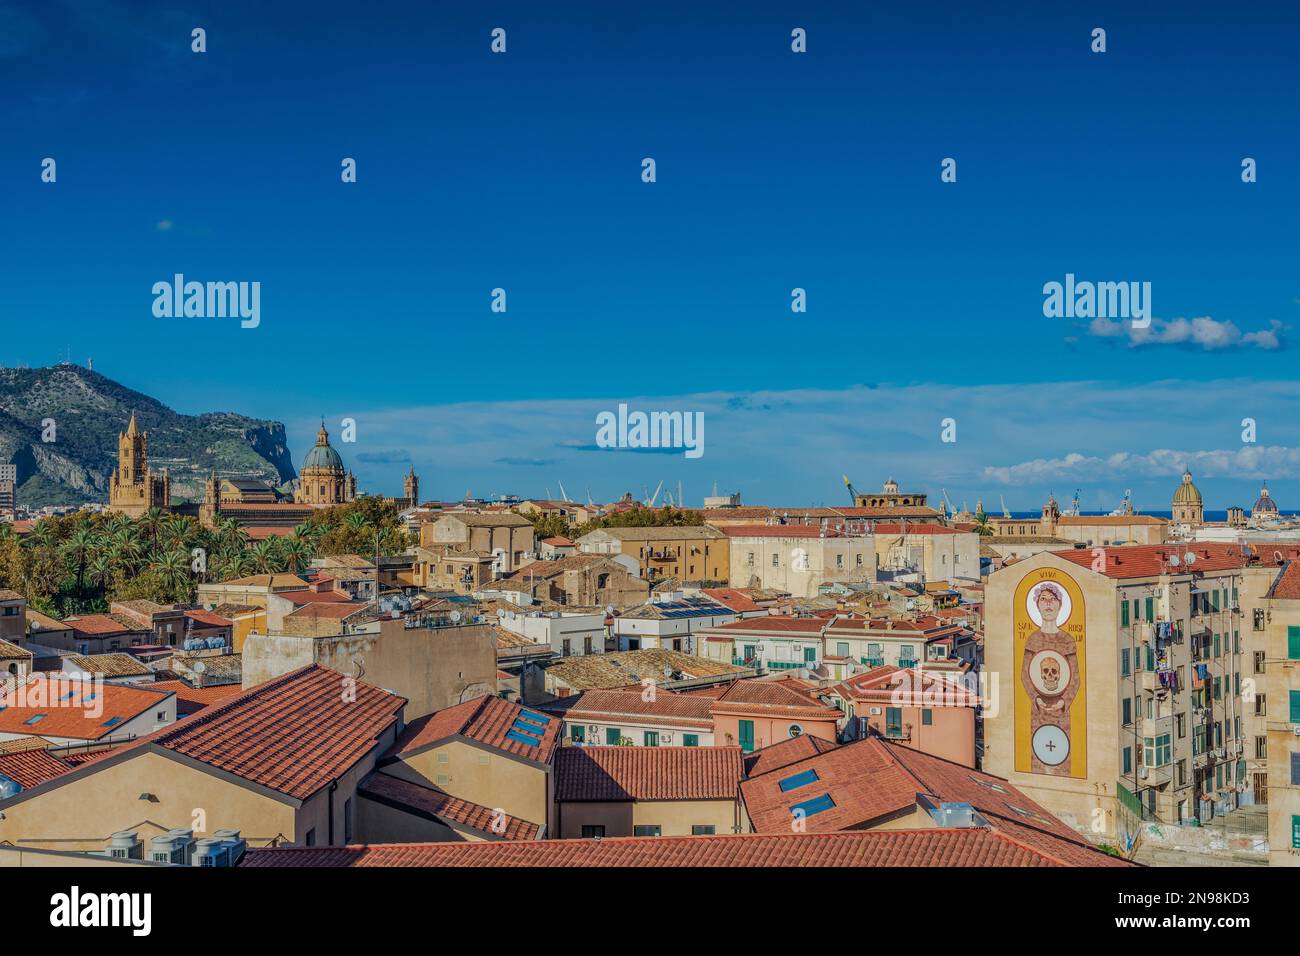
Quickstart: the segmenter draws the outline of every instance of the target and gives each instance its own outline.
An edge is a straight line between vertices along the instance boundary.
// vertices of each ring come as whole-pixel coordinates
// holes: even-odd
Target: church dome
[[[1174,494],[1173,499],[1173,505],[1194,505],[1199,506],[1203,504],[1203,499],[1199,490],[1192,481],[1192,477],[1190,471],[1185,471],[1182,477],[1182,482]]]
[[[303,463],[303,470],[316,469],[341,472],[344,470],[342,459],[330,445],[327,431],[323,424],[318,432],[316,445],[310,450]]]
[[[1271,497],[1266,485],[1260,490],[1260,497],[1257,499],[1252,508],[1252,514],[1278,514],[1279,510],[1278,507]]]

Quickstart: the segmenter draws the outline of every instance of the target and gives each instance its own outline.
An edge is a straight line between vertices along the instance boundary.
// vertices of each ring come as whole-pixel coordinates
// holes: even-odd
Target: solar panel
[[[531,746],[539,746],[540,741],[534,738],[525,736],[513,730],[506,732],[506,738]]]
[[[520,716],[538,723],[544,726],[550,724],[551,718],[543,715],[538,714],[525,710],[520,710]]]
[[[532,736],[540,740],[544,733],[541,729],[521,721],[516,721],[511,725],[511,730],[520,733]]]
[[[829,794],[825,794],[791,806],[792,815],[802,811],[802,816],[807,817],[834,808],[835,804]]]
[[[819,779],[815,770],[808,770],[779,781],[780,790],[784,792],[802,787]]]

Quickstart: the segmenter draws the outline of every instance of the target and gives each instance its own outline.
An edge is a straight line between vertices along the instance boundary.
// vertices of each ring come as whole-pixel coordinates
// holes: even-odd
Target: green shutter
[[[689,747],[695,747],[699,746],[699,738],[697,734],[683,734],[683,745]]]
[[[1292,723],[1300,723],[1300,691],[1293,690],[1289,692],[1289,721]]]
[[[1130,624],[1130,613],[1129,604],[1126,600],[1122,602],[1121,609],[1121,626],[1126,627]]]
[[[1292,849],[1300,849],[1300,816],[1292,815]]]
[[[606,745],[617,746],[620,742],[621,736],[621,732],[619,728],[606,728]]]
[[[659,743],[659,736],[658,732],[652,731],[644,731],[644,742],[646,747],[657,747]]]
[[[740,745],[743,752],[751,752],[754,748],[754,724],[752,720],[739,720],[739,731]]]
[[[1149,622],[1154,620],[1154,600],[1151,596],[1146,599],[1145,613],[1146,611],[1146,620]]]
[[[1300,660],[1300,626],[1288,626],[1287,632],[1288,650],[1288,658],[1292,660]]]

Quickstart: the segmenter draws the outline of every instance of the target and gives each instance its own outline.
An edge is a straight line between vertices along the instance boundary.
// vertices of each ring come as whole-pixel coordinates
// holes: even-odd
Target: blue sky
[[[689,502],[718,484],[756,502],[794,505],[845,500],[840,473],[869,488],[889,477],[933,494],[1034,508],[1048,490],[1108,509],[1131,486],[1140,507],[1164,508],[1185,460],[1214,505],[1249,504],[1264,476],[1284,508],[1300,506],[1290,329],[1300,323],[1299,14],[1293,4],[1260,4],[1247,14],[1184,3],[1027,4],[992,16],[969,4],[711,4],[386,4],[364,14],[301,3],[0,2],[0,308],[6,365],[79,361],[186,412],[226,409],[285,421],[300,459],[320,417],[358,420],[358,444],[339,448],[368,489],[394,493],[409,462],[423,475],[426,495],[557,492],[601,498],[681,479]],[[1083,279],[1151,281],[1156,325],[1139,341],[1108,325],[1042,316],[1042,286],[1070,272]],[[618,406],[706,412],[706,453],[698,461],[659,452],[591,451],[595,414]],[[153,317],[151,286],[179,271],[191,279],[261,281],[262,324]],[[1257,418],[1258,445],[1242,446],[1240,420]],[[808,30],[808,54],[790,53],[790,29]],[[358,159],[358,183],[339,182],[342,157]],[[192,27],[208,30],[208,53],[189,52]],[[507,54],[489,53],[489,31],[507,29]],[[790,313],[791,288],[807,289],[808,313]],[[57,158],[58,183],[39,182],[43,157]],[[1241,183],[1242,157],[1258,160],[1259,182]],[[943,417],[958,420],[956,444],[938,441]],[[958,160],[957,183],[939,182],[942,158]],[[507,289],[508,312],[489,311],[492,288]],[[640,161],[656,158],[658,182],[641,183]],[[1107,53],[1089,51],[1095,26],[1107,29]]]

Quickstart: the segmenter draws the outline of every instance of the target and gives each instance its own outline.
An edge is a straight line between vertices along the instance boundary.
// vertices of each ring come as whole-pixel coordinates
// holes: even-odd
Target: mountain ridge
[[[44,368],[0,368],[0,461],[15,464],[20,505],[73,504],[83,501],[107,502],[109,479],[117,460],[117,440],[134,413],[139,429],[148,432],[150,468],[170,470],[173,500],[201,499],[204,480],[212,470],[223,476],[264,479],[280,487],[296,477],[283,423],[220,411],[185,416],[155,399],[81,366],[66,363]],[[46,420],[54,421],[53,441],[44,441]]]

